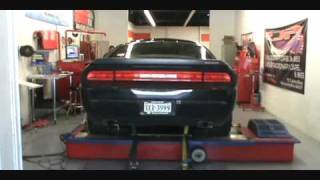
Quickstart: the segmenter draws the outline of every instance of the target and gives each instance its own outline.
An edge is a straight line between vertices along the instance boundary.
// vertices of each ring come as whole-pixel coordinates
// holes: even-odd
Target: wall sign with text
[[[92,10],[74,10],[74,28],[76,29],[93,28],[94,28],[94,19],[95,21],[94,11]]]
[[[273,29],[265,29],[265,42],[264,65],[264,71],[263,78],[264,82],[299,93],[304,94],[305,84],[306,56],[307,28],[307,19],[282,27]]]
[[[26,10],[25,16],[30,18],[33,19],[45,22],[56,25],[63,26],[69,26],[69,23],[64,19],[67,17],[62,17],[64,16],[60,14],[62,13],[57,13],[57,11],[53,10]]]

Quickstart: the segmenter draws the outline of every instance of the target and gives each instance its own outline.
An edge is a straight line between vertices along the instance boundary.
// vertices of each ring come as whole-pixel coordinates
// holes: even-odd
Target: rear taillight
[[[145,70],[141,71],[116,71],[115,74],[115,80],[118,81],[159,81],[180,82],[201,82],[202,80],[202,73],[200,72],[188,72],[182,71],[184,72],[174,71],[152,71]]]
[[[214,72],[206,72],[180,71],[162,71],[144,70],[140,70],[126,71],[128,70],[110,71],[96,70],[88,73],[87,78],[88,80],[101,81],[138,81],[171,82],[197,82],[220,83],[231,83],[231,77],[228,73]]]
[[[227,83],[231,82],[231,78],[229,74],[227,73],[211,72],[206,72],[204,73],[204,77],[203,81],[206,82],[210,82],[223,83]]]
[[[88,73],[87,78],[88,80],[103,81],[113,81],[114,79],[114,75],[113,71],[92,71]]]

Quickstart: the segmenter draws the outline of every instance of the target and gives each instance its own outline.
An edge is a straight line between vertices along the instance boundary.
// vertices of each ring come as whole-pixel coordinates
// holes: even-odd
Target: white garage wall
[[[128,10],[95,10],[95,27],[96,31],[100,31],[108,33],[107,34],[107,39],[110,43],[110,45],[117,45],[125,43],[127,43],[128,39],[128,25],[129,27],[128,20]]]
[[[209,34],[209,27],[202,26],[196,27],[192,27],[172,26],[158,26],[154,27],[148,26],[135,26],[131,24],[128,29],[131,30],[136,33],[150,33],[152,39],[153,38],[173,38],[189,40],[197,42],[209,47],[209,43],[207,42],[202,42],[201,39],[201,34]]]
[[[0,85],[0,113],[1,117],[0,122],[1,122],[0,131],[0,170],[18,170],[22,169],[22,150],[20,120],[19,95],[18,74],[19,76],[18,67],[18,53],[14,39],[15,39],[15,33],[16,27],[13,23],[13,12],[10,10],[0,10],[0,40],[1,44],[0,53],[0,74],[1,78]]]
[[[262,99],[262,103],[267,109],[269,111],[274,114],[282,120],[294,126],[309,135],[320,141],[320,97],[318,93],[320,92],[320,47],[319,43],[320,37],[320,11],[298,11],[236,11],[236,35],[238,40],[240,39],[240,35],[243,33],[253,32],[254,40],[259,48],[261,49],[261,58],[264,54],[264,49],[263,45],[264,41],[264,29],[284,26],[298,21],[303,19],[308,18],[307,45],[306,73],[305,88],[305,94],[303,95],[263,83],[261,87]],[[261,64],[263,68],[263,60]]]
[[[22,10],[13,12],[14,16],[15,33],[16,41],[18,46],[27,45],[32,45],[34,48],[33,35],[34,31],[43,30],[56,30],[60,32],[60,37],[64,36],[65,30],[69,29],[73,29],[73,14],[72,10],[63,10],[52,12],[54,13],[63,16],[65,20],[67,20],[70,26],[68,27],[58,26],[44,22],[32,19],[25,16],[25,10]],[[29,123],[31,105],[30,100],[29,90],[25,87],[20,87],[20,91],[21,95],[20,97],[21,103],[21,111],[22,125]],[[26,81],[28,75],[32,73],[30,62],[30,58],[19,57],[19,63],[20,79]],[[50,62],[54,62],[58,60],[58,51],[57,50],[50,52]],[[64,49],[61,49],[61,55],[63,59],[65,55]]]
[[[233,10],[210,10],[210,35],[211,33],[210,40],[210,50],[215,54],[218,59],[222,59],[222,50],[223,40],[224,36],[233,36],[235,33],[235,11]]]
[[[167,37],[170,38],[174,38],[190,40],[200,42],[201,38],[200,31],[199,32],[199,27],[168,27],[167,30]]]
[[[166,38],[167,36],[167,27],[161,27],[157,26],[159,27],[143,26],[134,26],[131,22],[132,26],[131,30],[135,33],[150,33],[152,39],[153,38]]]

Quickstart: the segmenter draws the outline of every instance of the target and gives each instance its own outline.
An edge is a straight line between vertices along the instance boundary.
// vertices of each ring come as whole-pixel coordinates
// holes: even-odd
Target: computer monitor
[[[66,59],[79,59],[80,52],[79,51],[79,46],[72,45],[68,45],[67,47],[66,45]]]

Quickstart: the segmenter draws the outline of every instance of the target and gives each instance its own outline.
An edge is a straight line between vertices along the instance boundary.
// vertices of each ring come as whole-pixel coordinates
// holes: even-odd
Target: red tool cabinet
[[[79,87],[81,80],[81,74],[84,69],[89,63],[90,62],[82,62],[78,61],[74,62],[68,62],[58,61],[57,64],[57,68],[61,70],[62,71],[69,71],[74,73],[72,76],[72,83],[74,87]],[[61,99],[68,100],[69,98],[69,93],[70,87],[69,80],[67,79],[61,79],[58,83],[58,90],[59,98]]]
[[[255,57],[251,57],[247,56],[247,52],[245,51],[241,51],[239,57],[239,62],[236,68],[235,68],[238,75],[238,90],[237,94],[238,94],[237,98],[237,102],[241,104],[245,104],[251,102],[252,93],[254,93],[252,90],[254,89],[255,91],[259,89],[259,73],[260,63],[259,56]],[[252,79],[253,77],[251,76],[255,76],[254,83]]]

